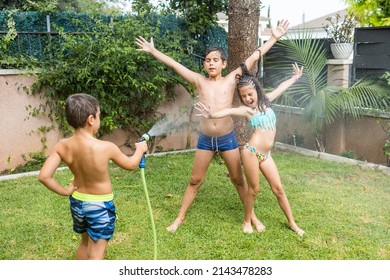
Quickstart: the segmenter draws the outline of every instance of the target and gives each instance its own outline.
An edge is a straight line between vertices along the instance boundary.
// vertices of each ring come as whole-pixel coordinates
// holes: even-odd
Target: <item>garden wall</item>
[[[383,152],[383,148],[387,138],[387,134],[385,127],[390,121],[389,115],[380,114],[376,116],[367,112],[363,117],[356,119],[350,117],[337,119],[334,123],[326,127],[324,135],[325,148],[325,152],[337,155],[349,151],[350,155],[355,155],[357,159],[379,164],[387,165],[387,159]],[[293,145],[293,135],[295,135],[296,145],[307,149],[316,150],[316,145],[313,131],[302,119],[302,110],[298,108],[293,109],[281,107],[276,107],[275,110],[278,119],[277,124],[277,130],[276,141],[286,143]]]
[[[63,136],[56,128],[46,133],[38,133],[40,127],[52,125],[51,121],[46,117],[41,116],[37,117],[29,117],[29,113],[28,106],[35,107],[39,106],[42,102],[39,96],[34,96],[27,94],[24,88],[30,87],[36,78],[32,75],[27,76],[25,72],[15,70],[0,70],[0,174],[5,170],[10,170],[25,163],[31,158],[27,155],[32,152],[39,152],[43,149],[42,139],[46,139],[45,145],[48,147],[45,151],[46,156],[51,151],[53,147]],[[176,86],[177,97],[174,103],[167,102],[160,107],[158,113],[166,115],[161,124],[164,135],[153,137],[151,150],[161,151],[178,150],[196,147],[197,135],[196,129],[198,120],[193,115],[191,110],[192,104],[192,99],[189,93],[180,86]],[[123,130],[116,130],[111,133],[102,137],[105,140],[111,141],[118,145],[123,152],[129,155],[133,153],[134,142],[139,136]],[[190,114],[193,120],[190,126],[188,121]]]
[[[0,70],[0,172],[6,169],[11,169],[17,166],[25,163],[24,156],[29,159],[28,154],[31,152],[38,152],[42,150],[43,144],[40,139],[46,139],[46,145],[51,149],[56,142],[62,137],[58,130],[52,130],[45,135],[38,133],[38,129],[43,126],[51,126],[50,120],[45,117],[37,117],[29,118],[29,113],[27,106],[37,107],[41,102],[40,98],[26,94],[24,87],[28,87],[32,85],[35,79],[35,76],[24,76],[22,71],[14,70]]]

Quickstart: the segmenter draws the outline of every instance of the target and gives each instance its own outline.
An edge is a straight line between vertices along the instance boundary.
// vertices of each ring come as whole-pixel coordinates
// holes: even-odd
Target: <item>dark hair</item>
[[[220,53],[221,59],[223,62],[227,60],[227,55],[225,50],[221,47],[210,47],[206,49],[204,53],[204,60],[208,54],[214,51],[216,51]]]
[[[236,75],[237,80],[237,85],[238,93],[241,103],[243,103],[241,96],[239,93],[240,88],[247,86],[251,86],[254,87],[257,93],[258,101],[258,106],[260,111],[265,112],[265,107],[269,107],[270,103],[268,98],[265,93],[260,83],[260,82],[255,76],[251,75],[247,68],[245,64],[240,64],[240,66],[242,70],[242,75]]]
[[[78,93],[71,95],[67,98],[66,102],[65,111],[66,118],[68,123],[75,129],[85,127],[87,119],[92,114],[95,118],[99,108],[99,104],[98,100],[94,97],[88,94],[82,93]]]

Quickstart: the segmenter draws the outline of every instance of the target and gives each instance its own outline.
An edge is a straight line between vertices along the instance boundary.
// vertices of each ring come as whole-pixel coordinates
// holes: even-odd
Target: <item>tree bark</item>
[[[247,57],[251,55],[258,46],[258,34],[260,11],[260,0],[229,0],[228,13],[228,68],[229,72],[233,70],[243,63]],[[247,142],[252,133],[252,131],[246,119],[242,117],[233,117],[236,132],[237,132],[239,144],[241,146]],[[239,94],[235,94],[233,101],[233,106],[235,107],[240,105]],[[253,73],[258,69],[252,69]]]

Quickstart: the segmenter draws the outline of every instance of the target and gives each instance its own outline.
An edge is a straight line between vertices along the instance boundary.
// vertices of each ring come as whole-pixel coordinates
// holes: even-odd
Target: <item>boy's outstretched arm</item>
[[[153,38],[152,36],[149,42],[141,36],[136,39],[136,44],[140,47],[137,51],[143,51],[149,53],[161,62],[170,67],[177,73],[190,83],[196,84],[199,77],[204,77],[200,74],[192,71],[187,68],[170,57],[161,52],[155,48]]]
[[[278,87],[268,94],[267,95],[268,98],[270,102],[271,102],[277,98],[278,97],[291,86],[302,76],[303,70],[303,65],[300,69],[296,62],[293,65],[292,63],[293,70],[293,74],[291,78],[281,83]]]
[[[266,43],[259,47],[251,56],[246,59],[245,63],[248,69],[249,70],[253,69],[252,68],[259,59],[266,54],[277,41],[280,38],[286,33],[289,27],[289,23],[288,20],[282,20],[280,24],[274,29],[272,30],[272,34],[270,38],[266,41]]]
[[[135,145],[136,149],[134,153],[131,157],[129,157],[121,152],[119,148],[119,147],[112,143],[109,143],[110,146],[107,148],[110,149],[110,159],[117,165],[122,168],[126,170],[133,170],[137,168],[140,162],[142,157],[147,150],[148,149],[146,141],[141,141],[143,142],[135,143]]]

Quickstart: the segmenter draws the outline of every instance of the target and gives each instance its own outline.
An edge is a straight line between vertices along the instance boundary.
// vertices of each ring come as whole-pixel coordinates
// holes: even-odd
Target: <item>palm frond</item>
[[[286,37],[286,40],[282,40],[278,43],[283,49],[286,54],[283,61],[276,64],[271,66],[272,68],[285,73],[291,73],[291,63],[295,62],[304,67],[304,71],[303,75],[297,83],[292,88],[295,101],[301,107],[305,107],[310,102],[311,98],[327,86],[326,60],[327,61],[325,49],[320,41],[313,39],[312,32],[303,30],[303,31],[299,33],[297,38],[292,38]]]
[[[386,95],[389,95],[390,88],[384,85],[373,80],[360,79],[353,85],[349,88],[343,89],[338,97],[341,109],[343,110],[345,114],[348,114],[356,118],[360,117],[365,108],[370,108],[380,109],[384,110],[389,107],[389,98],[386,98]]]

